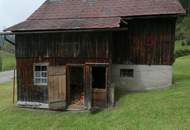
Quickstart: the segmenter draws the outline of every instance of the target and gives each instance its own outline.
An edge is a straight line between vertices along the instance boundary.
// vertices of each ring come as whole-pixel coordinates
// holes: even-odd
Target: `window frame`
[[[48,86],[48,68],[49,63],[34,63],[33,66],[33,82],[34,86]],[[35,68],[37,66],[46,66],[47,70],[45,71],[36,71]],[[35,79],[40,79],[40,80],[44,79],[47,80],[46,84],[45,82],[44,84],[41,80],[39,83],[35,81],[37,80]],[[36,77],[36,72],[40,72],[41,74],[39,75],[42,75],[38,77],[37,75]],[[43,73],[45,72],[46,73],[46,77],[43,77],[42,74]]]
[[[126,68],[124,69],[120,69],[120,77],[123,78],[134,78],[134,69],[130,69]],[[131,72],[130,73],[130,71],[131,71]]]

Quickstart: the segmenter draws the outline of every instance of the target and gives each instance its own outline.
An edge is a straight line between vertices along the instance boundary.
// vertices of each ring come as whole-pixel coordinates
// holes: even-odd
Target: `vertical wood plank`
[[[48,68],[48,87],[49,99],[49,103],[50,109],[59,110],[64,110],[66,107],[66,67],[64,66],[51,66],[49,67]]]

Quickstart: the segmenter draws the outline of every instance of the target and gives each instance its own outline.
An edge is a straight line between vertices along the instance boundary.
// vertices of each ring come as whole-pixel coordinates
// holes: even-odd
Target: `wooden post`
[[[16,71],[15,73],[16,70],[14,68],[14,72],[13,83],[13,105],[15,102],[15,79],[16,79],[15,75]]]

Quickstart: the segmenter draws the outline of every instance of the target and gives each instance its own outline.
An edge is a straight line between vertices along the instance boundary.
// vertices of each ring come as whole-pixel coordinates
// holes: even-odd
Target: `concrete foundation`
[[[152,66],[146,65],[123,65],[115,64],[111,66],[111,80],[112,86],[114,86],[120,89],[130,91],[142,91],[151,90],[168,88],[172,83],[172,66],[166,65],[150,65]],[[133,70],[133,76],[125,76],[121,75],[121,70]]]
[[[44,103],[34,102],[18,101],[17,100],[17,105],[18,107],[31,108],[36,108],[45,109],[49,109],[49,105]]]

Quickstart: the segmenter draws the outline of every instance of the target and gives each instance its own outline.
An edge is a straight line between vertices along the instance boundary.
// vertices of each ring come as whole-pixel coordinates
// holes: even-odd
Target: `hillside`
[[[13,46],[13,45],[9,43],[5,40],[3,35],[0,35],[0,71],[10,70],[11,69],[15,68],[15,55],[14,57],[15,53],[14,55],[15,51],[15,46]]]
[[[15,68],[15,65],[16,63],[14,54],[7,52],[1,50],[0,52],[0,56],[2,64],[2,69],[3,71],[13,69]]]

